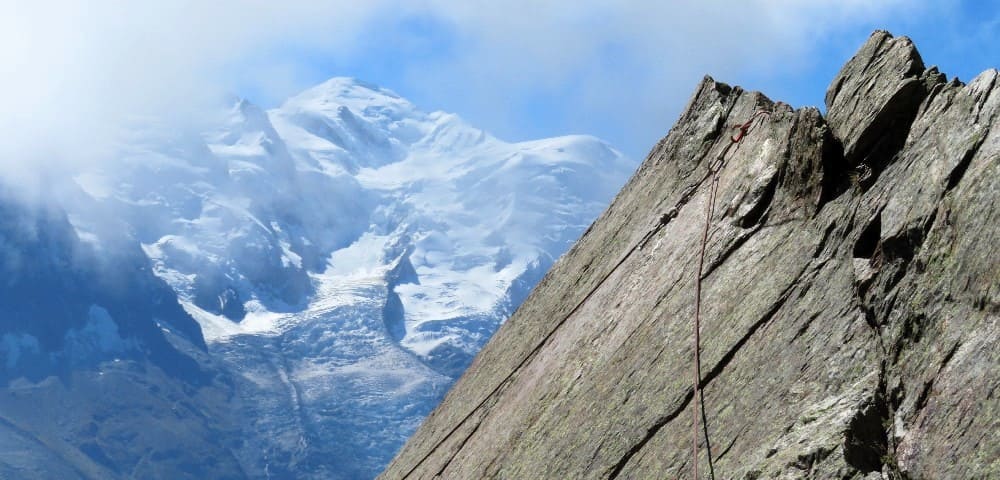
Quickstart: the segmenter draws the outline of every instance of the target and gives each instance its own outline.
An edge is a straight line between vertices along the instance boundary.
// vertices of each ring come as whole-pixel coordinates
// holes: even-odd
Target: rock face
[[[925,66],[910,40],[879,31],[846,64],[826,94],[827,117],[814,108],[799,109],[705,78],[669,135],[656,145],[637,173],[570,252],[562,257],[511,319],[498,332],[380,478],[689,478],[692,460],[692,343],[696,274],[712,178],[708,168],[725,153],[707,245],[702,286],[701,353],[704,412],[715,478],[1000,478],[1000,254],[1000,73],[990,69],[965,85]],[[737,147],[729,147],[730,126],[743,123],[759,110],[772,111]],[[698,461],[706,478],[709,471],[703,432]]]

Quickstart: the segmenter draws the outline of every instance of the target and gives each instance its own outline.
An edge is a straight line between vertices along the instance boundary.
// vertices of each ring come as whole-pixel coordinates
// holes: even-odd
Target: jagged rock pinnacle
[[[997,70],[986,71],[967,85],[947,81],[936,68],[926,69],[911,40],[878,31],[842,69],[827,92],[827,117],[814,108],[796,109],[705,77],[678,121],[596,223],[554,267],[513,317],[500,330],[380,478],[684,478],[690,470],[691,341],[697,255],[710,187],[708,168],[727,147],[729,128],[765,108],[773,113],[729,154],[721,172],[702,285],[702,367],[709,441],[698,460],[706,466],[709,447],[718,478],[989,478],[1000,476],[997,388],[1000,384],[1000,258],[994,250],[1000,239],[1000,87]],[[864,182],[851,181],[860,164],[870,170]]]

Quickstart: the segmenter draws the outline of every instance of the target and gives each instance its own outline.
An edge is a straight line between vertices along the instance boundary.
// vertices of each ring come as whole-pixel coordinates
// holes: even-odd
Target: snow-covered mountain
[[[118,478],[179,478],[188,477],[235,478],[240,466],[234,455],[235,423],[228,418],[233,385],[222,376],[222,370],[208,354],[198,324],[182,309],[173,290],[151,272],[150,264],[137,243],[120,238],[103,242],[74,228],[63,210],[46,202],[27,199],[5,187],[0,190],[0,370],[0,479]]]
[[[441,397],[500,323],[511,314],[558,256],[562,254],[609,202],[635,166],[606,144],[592,137],[574,136],[508,144],[443,112],[425,113],[393,92],[350,79],[334,78],[266,112],[243,99],[220,111],[206,131],[177,132],[148,119],[137,123],[111,160],[75,176],[73,187],[60,194],[67,236],[99,253],[131,251],[134,265],[146,265],[170,294],[184,310],[171,322],[154,315],[140,323],[159,327],[211,378],[211,387],[193,387],[188,399],[209,411],[228,410],[226,426],[211,425],[212,435],[237,460],[233,478],[364,478],[374,476]],[[20,328],[34,313],[29,304],[20,315],[0,319],[0,357],[9,365],[32,348],[35,334]],[[111,307],[95,304],[72,328],[123,331],[128,313],[108,313]],[[145,290],[129,288],[131,302],[153,301]],[[123,477],[131,460],[107,461]],[[183,327],[193,317],[201,330]],[[126,334],[116,346],[133,345]],[[8,385],[19,373],[8,368]]]

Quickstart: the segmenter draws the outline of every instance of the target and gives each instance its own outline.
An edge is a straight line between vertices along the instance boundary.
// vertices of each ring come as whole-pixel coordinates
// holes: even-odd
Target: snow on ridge
[[[520,280],[548,267],[601,211],[635,166],[609,144],[589,135],[573,135],[514,143],[504,142],[445,112],[425,113],[392,91],[340,76],[309,89],[267,113],[246,100],[236,100],[198,144],[189,137],[178,139],[155,133],[138,135],[143,144],[123,147],[122,169],[79,174],[77,181],[98,202],[111,203],[123,209],[160,275],[177,291],[189,312],[203,324],[210,342],[240,333],[274,333],[276,318],[261,312],[308,317],[322,276],[358,277],[343,270],[349,262],[378,278],[403,249],[418,281],[390,286],[402,304],[403,347],[425,356],[427,346],[443,339],[471,356],[486,337],[477,323],[486,322],[488,332],[510,312],[505,302],[524,294],[510,289],[531,287]],[[468,334],[478,337],[472,344],[462,337]]]
[[[384,463],[481,347],[555,261],[602,211],[636,165],[595,136],[575,135],[515,143],[504,142],[446,112],[424,112],[392,91],[347,78],[333,78],[290,99],[267,113],[245,100],[237,100],[198,141],[158,133],[138,136],[142,143],[127,146],[116,168],[82,174],[77,180],[101,208],[69,212],[83,218],[115,210],[134,231],[156,274],[174,289],[185,311],[198,321],[211,351],[247,379],[245,404],[257,405],[256,397],[281,398],[294,390],[294,409],[285,403],[261,404],[245,415],[255,430],[265,424],[260,438],[249,439],[242,454],[253,459],[262,451],[299,453],[300,446],[281,444],[283,438],[302,438],[313,454],[324,448],[347,448]],[[286,431],[304,418],[313,423],[309,429]],[[363,437],[364,445],[345,445],[353,435]],[[297,478],[310,478],[310,472],[294,472]]]
[[[281,108],[293,105],[324,103],[328,102],[337,105],[349,106],[353,105],[360,106],[361,109],[376,106],[382,106],[388,103],[404,104],[412,107],[412,104],[391,90],[351,77],[333,77],[321,83],[309,88],[285,101]]]
[[[425,122],[428,114],[419,111],[414,105],[394,92],[352,78],[342,77],[335,77],[286,100],[280,107],[270,111],[271,115],[293,116],[305,112],[312,112],[331,117],[342,115],[345,109],[383,129],[390,130],[395,123],[405,120]]]

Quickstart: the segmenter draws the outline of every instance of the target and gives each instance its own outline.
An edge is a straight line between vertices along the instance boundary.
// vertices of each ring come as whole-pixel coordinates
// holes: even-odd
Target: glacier
[[[197,437],[194,444],[228,460],[211,466],[202,452],[186,463],[184,447],[169,449],[171,478],[296,478],[349,479],[374,477],[441,398],[498,326],[514,311],[552,264],[598,216],[637,165],[597,138],[579,135],[516,143],[502,141],[448,113],[423,111],[391,91],[350,78],[332,78],[267,111],[237,98],[206,117],[207,128],[189,131],[163,127],[153,119],[137,119],[107,162],[77,173],[59,193],[56,231],[71,245],[37,253],[34,258],[84,250],[96,259],[115,258],[89,276],[118,278],[120,296],[104,296],[102,283],[85,277],[76,282],[93,286],[93,295],[45,284],[46,295],[70,295],[80,300],[66,323],[50,331],[60,342],[45,341],[27,318],[35,313],[29,307],[0,321],[0,358],[7,391],[28,398],[70,396],[85,390],[81,398],[102,398],[96,382],[137,383],[116,402],[125,413],[110,421],[105,410],[82,408],[81,415],[102,419],[51,446],[59,427],[23,412],[24,403],[0,401],[0,454],[0,471],[45,474],[27,464],[47,461],[60,478],[114,478],[156,471],[154,458],[140,454],[147,437],[134,435],[132,444],[87,431],[113,421],[118,436],[128,431],[124,423],[152,415],[168,394],[188,406],[176,417],[191,430],[168,438]],[[80,356],[62,369],[62,383],[48,380],[53,372],[17,370],[25,358]],[[13,463],[2,452],[38,450],[37,444],[51,445]],[[49,272],[55,276],[82,275],[65,266]],[[127,322],[155,327],[136,335]],[[116,272],[140,270],[141,282]],[[18,226],[0,223],[2,239]],[[21,301],[5,296],[5,313]],[[111,446],[139,453],[110,455]]]

